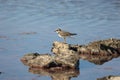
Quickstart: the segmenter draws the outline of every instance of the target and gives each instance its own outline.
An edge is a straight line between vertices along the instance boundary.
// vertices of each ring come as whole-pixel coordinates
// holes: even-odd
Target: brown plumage
[[[78,35],[76,33],[72,33],[65,31],[64,31],[59,28],[54,32],[58,33],[58,36],[64,39],[64,42],[66,42],[66,37],[70,37],[74,35]]]

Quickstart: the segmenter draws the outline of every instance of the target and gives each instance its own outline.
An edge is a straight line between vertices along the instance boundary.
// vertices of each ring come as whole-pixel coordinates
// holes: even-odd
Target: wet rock
[[[22,62],[26,65],[33,67],[37,67],[42,68],[43,66],[43,68],[47,66],[49,65],[47,64],[51,64],[49,63],[53,62],[53,59],[51,55],[49,54],[43,54],[33,53],[29,53],[31,54],[24,55],[21,59]]]
[[[106,39],[108,40],[104,40],[96,41],[92,42],[86,45],[73,45],[65,43],[59,42],[54,42],[53,45],[52,52],[57,55],[64,53],[65,54],[71,54],[74,53],[72,54],[76,53],[79,54],[77,53],[81,54],[85,54],[96,55],[103,55],[101,56],[105,55],[109,55],[120,54],[120,40],[118,39]]]
[[[86,46],[87,49],[91,51],[90,53],[93,54],[106,55],[119,54],[120,54],[120,50],[119,52],[120,48],[120,39],[116,39],[110,38],[112,39],[102,40],[92,42],[87,45]]]
[[[65,55],[67,56],[68,54],[68,56],[72,54],[73,54],[77,53],[72,49],[71,45],[66,43],[60,42],[55,41],[53,44],[53,47],[51,51],[55,54],[60,56],[62,55],[60,54]]]
[[[78,64],[78,59],[74,58],[74,56],[72,56],[68,58],[68,56],[62,56],[64,57],[60,56],[57,56],[53,55],[53,56],[49,54],[43,54],[33,53],[29,53],[31,54],[24,55],[21,59],[22,62],[26,65],[31,67],[42,68],[48,69],[57,68],[57,70],[59,66],[59,69],[64,68],[74,68],[72,69],[79,67],[77,66]]]
[[[54,41],[53,46],[51,50],[54,54],[54,55],[47,54],[43,54],[33,53],[27,54],[22,57],[21,60],[24,64],[30,66],[30,67],[34,67],[50,69],[65,69],[63,68],[69,69],[67,68],[78,69],[79,67],[79,59],[83,59],[87,60],[96,64],[103,64],[103,63],[112,59],[116,57],[119,57],[120,55],[120,40],[118,39],[106,39],[108,40],[104,40],[96,41],[92,42],[86,45],[74,45],[61,42]]]
[[[114,58],[116,58],[120,56],[120,40],[118,39],[106,39],[108,40],[104,40],[96,41],[92,42],[86,45],[74,45],[61,42],[55,42],[54,41],[53,46],[51,51],[56,55],[62,58],[64,57],[64,59],[70,59],[68,58],[72,59],[73,56],[75,58],[73,59],[78,59],[78,58],[82,59],[87,60],[90,62],[101,65],[102,64]],[[61,58],[60,60],[62,60]]]
[[[116,76],[111,75],[101,78],[96,79],[98,80],[120,80],[120,76]]]
[[[78,65],[79,56],[78,55],[76,52],[77,51],[74,51],[70,44],[68,44],[61,42],[54,42],[53,45],[53,47],[51,51],[56,55],[55,60],[59,63],[65,64],[69,66],[74,67],[77,65]]]

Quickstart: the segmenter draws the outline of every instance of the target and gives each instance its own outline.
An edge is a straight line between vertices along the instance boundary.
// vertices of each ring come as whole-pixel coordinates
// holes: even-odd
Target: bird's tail
[[[75,33],[71,33],[71,35],[78,35]]]

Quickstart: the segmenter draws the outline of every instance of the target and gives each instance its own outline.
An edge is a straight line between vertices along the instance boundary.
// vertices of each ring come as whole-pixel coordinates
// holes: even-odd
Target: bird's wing
[[[66,36],[77,35],[75,33],[65,32],[60,32],[61,36]]]

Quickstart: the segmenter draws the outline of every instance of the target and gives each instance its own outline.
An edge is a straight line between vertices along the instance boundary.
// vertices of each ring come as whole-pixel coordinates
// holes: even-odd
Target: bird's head
[[[61,31],[63,31],[59,28],[54,31],[58,33]]]

